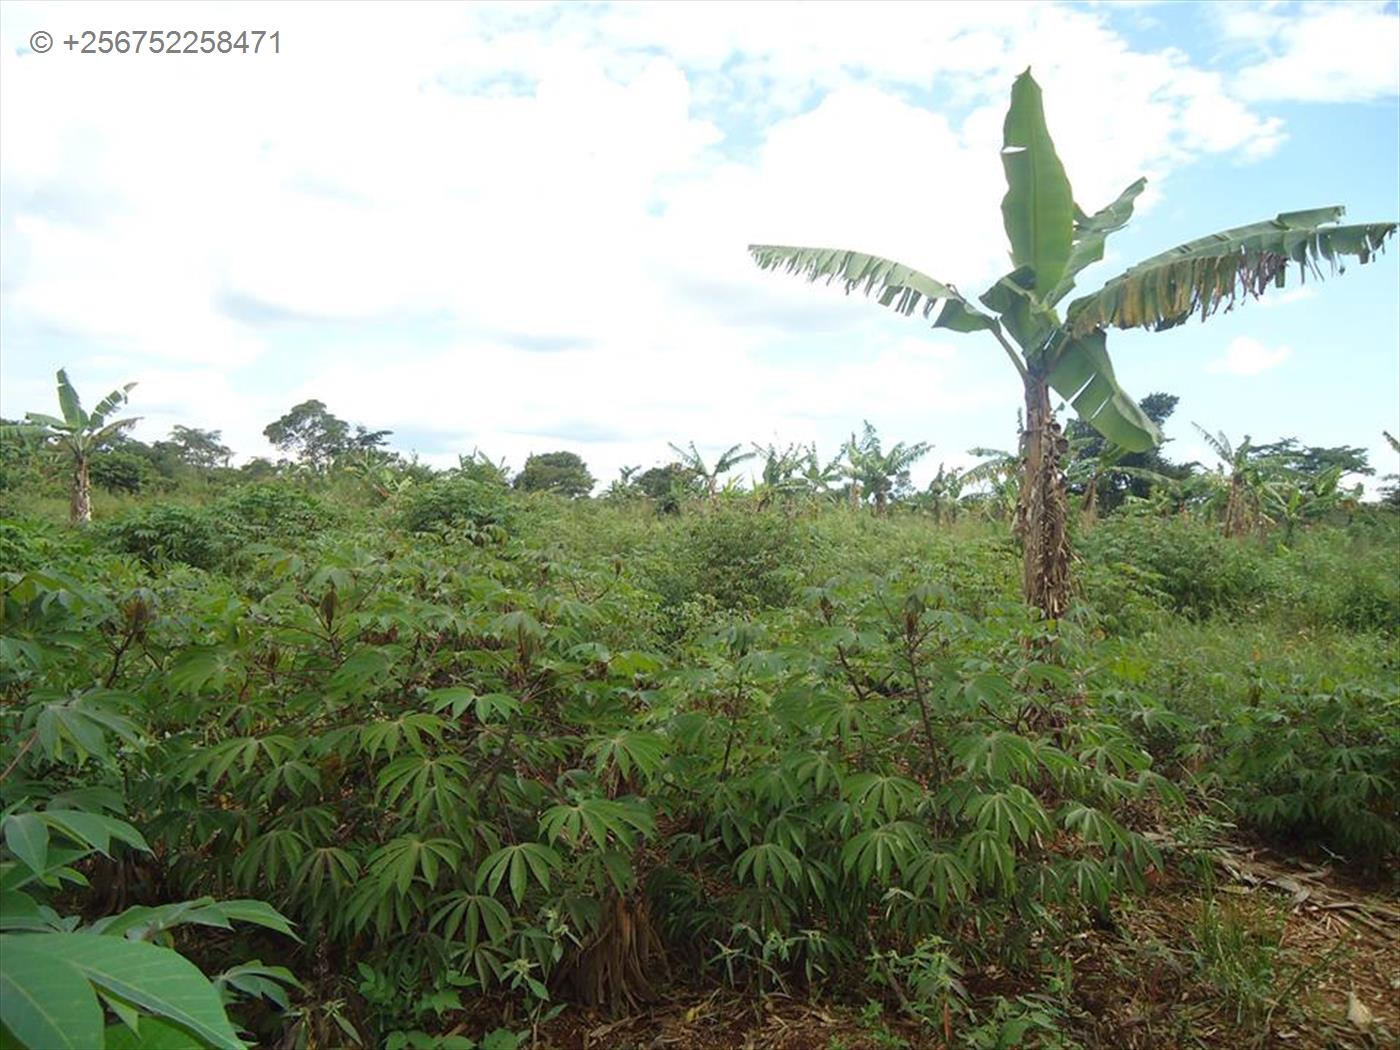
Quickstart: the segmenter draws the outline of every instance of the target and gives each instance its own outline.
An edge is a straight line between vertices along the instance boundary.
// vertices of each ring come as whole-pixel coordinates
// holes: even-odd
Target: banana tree
[[[127,401],[129,391],[137,384],[129,383],[107,395],[91,413],[86,412],[65,371],[60,368],[56,377],[61,418],[39,413],[26,413],[26,423],[0,427],[0,439],[38,439],[57,449],[71,462],[72,474],[70,502],[70,522],[85,526],[92,520],[90,467],[92,454],[104,444],[138,421],[137,417],[108,422],[108,417]]]
[[[980,447],[968,449],[968,455],[979,457],[980,461],[963,472],[961,479],[964,488],[969,485],[978,486],[977,490],[964,496],[963,500],[976,505],[985,518],[996,522],[1014,516],[1016,507],[1020,505],[1020,494],[1023,486],[1019,476],[1020,462],[1018,457],[1007,451]]]
[[[1227,481],[1225,505],[1223,511],[1223,530],[1226,537],[1242,535],[1250,530],[1262,509],[1262,495],[1266,481],[1263,469],[1251,456],[1254,447],[1248,434],[1240,445],[1233,445],[1222,431],[1213,435],[1198,424],[1192,424],[1221,462]]]
[[[959,502],[967,475],[940,462],[937,472],[925,490],[925,502],[931,512],[935,524],[942,524],[946,515],[947,519],[950,523],[956,520]]]
[[[803,460],[801,445],[792,444],[782,449],[773,444],[762,446],[754,443],[752,447],[754,454],[762,459],[763,463],[760,477],[755,484],[754,491],[760,507],[767,507],[776,499],[785,499],[801,494],[805,484],[799,473]]]
[[[876,516],[887,515],[889,496],[895,488],[908,484],[910,467],[932,448],[927,442],[918,442],[907,446],[901,441],[886,452],[874,428],[867,420],[859,442],[853,433],[844,449],[852,482],[853,502],[858,503],[861,491],[874,496]]]
[[[712,503],[717,499],[719,479],[739,464],[754,457],[754,452],[739,453],[741,446],[736,444],[727,449],[715,462],[712,468],[708,466],[692,440],[685,449],[672,443],[668,444],[681,458],[682,465],[703,481],[708,497]]]
[[[1232,307],[1241,296],[1256,297],[1285,282],[1291,262],[1300,276],[1320,276],[1323,265],[1335,270],[1346,255],[1366,263],[1396,229],[1395,222],[1340,226],[1341,206],[1293,212],[1191,241],[1139,263],[1095,292],[1072,301],[1062,317],[1058,309],[1082,269],[1102,259],[1107,236],[1127,224],[1147,180],[1134,181],[1108,206],[1091,214],[1079,208],[1046,126],[1040,89],[1028,70],[1015,80],[1005,121],[1001,157],[1008,187],[1001,206],[1013,269],[973,302],[953,286],[893,260],[849,250],[750,244],[753,260],[763,269],[781,269],[813,279],[840,280],[848,293],[857,288],[906,316],[919,311],[937,327],[964,333],[987,331],[1002,348],[1022,382],[1026,411],[1021,447],[1023,478],[1016,528],[1024,550],[1023,579],[1025,598],[1053,619],[1068,608],[1070,551],[1066,529],[1068,506],[1061,464],[1066,444],[1051,410],[1052,388],[1106,438],[1130,451],[1145,451],[1162,441],[1157,426],[1118,384],[1106,346],[1106,329],[1143,327],[1160,331]]]
[[[807,447],[801,463],[800,477],[805,487],[805,491],[814,502],[824,499],[830,499],[837,495],[834,490],[845,476],[844,469],[844,451],[828,462],[823,462],[818,453],[816,445],[812,443]]]
[[[1083,486],[1084,495],[1081,511],[1081,520],[1086,524],[1097,522],[1100,487],[1109,474],[1147,482],[1151,484],[1161,484],[1169,480],[1166,475],[1148,468],[1129,466],[1121,461],[1130,454],[1128,450],[1111,442],[1104,442],[1098,455],[1094,459],[1078,458],[1082,449],[1076,448],[1076,441],[1070,440],[1073,456],[1065,468],[1066,480],[1073,486]]]
[[[1283,545],[1290,546],[1299,527],[1322,518],[1330,512],[1339,508],[1354,508],[1359,502],[1363,488],[1359,483],[1351,489],[1344,489],[1340,483],[1343,473],[1342,466],[1334,466],[1312,477],[1295,475],[1278,477],[1266,482],[1262,489],[1263,500],[1273,519],[1284,526]]]
[[[1388,485],[1381,489],[1380,493],[1383,503],[1390,507],[1400,506],[1400,474],[1388,474],[1383,476],[1381,480],[1397,482],[1393,485]],[[1400,441],[1386,430],[1381,432],[1393,452],[1400,453]]]

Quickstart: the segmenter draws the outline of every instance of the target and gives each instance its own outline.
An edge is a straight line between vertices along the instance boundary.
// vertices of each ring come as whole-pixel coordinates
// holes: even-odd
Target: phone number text
[[[61,42],[70,52],[85,54],[280,54],[280,31],[247,30],[237,31],[153,30],[89,31],[71,35]]]

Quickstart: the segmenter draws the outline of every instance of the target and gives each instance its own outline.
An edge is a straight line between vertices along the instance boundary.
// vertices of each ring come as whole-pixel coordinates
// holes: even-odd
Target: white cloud
[[[244,455],[261,451],[260,426],[301,397],[318,396],[344,417],[407,431],[425,421],[519,461],[554,432],[621,436],[591,443],[615,464],[652,456],[670,438],[724,445],[759,431],[826,440],[867,413],[918,438],[929,414],[1013,414],[1015,390],[923,331],[905,340],[874,307],[862,312],[829,289],[756,273],[743,248],[751,241],[831,243],[893,255],[974,291],[1006,269],[997,150],[1009,81],[1029,64],[1044,87],[1048,116],[1081,204],[1095,209],[1143,172],[1158,180],[1204,154],[1260,157],[1281,142],[1281,125],[1237,100],[1226,81],[1174,50],[1134,51],[1101,13],[1045,4],[858,5],[746,5],[740,18],[694,3],[585,6],[381,5],[205,5],[202,23],[280,28],[282,54],[210,56],[23,54],[29,31],[89,25],[169,23],[164,4],[7,5],[0,23],[0,118],[7,333],[59,335],[87,352],[131,361],[114,379],[153,375],[137,393],[161,396],[151,418],[220,426]],[[357,324],[390,331],[376,358],[337,346],[338,333]],[[414,341],[414,324],[438,324],[447,335],[430,344]],[[6,407],[24,369],[6,354]],[[217,420],[205,422],[210,391],[218,398]]]
[[[1229,343],[1223,356],[1207,365],[1207,372],[1239,376],[1253,376],[1280,366],[1292,355],[1292,349],[1286,345],[1271,347],[1253,338],[1241,336],[1234,339]]]
[[[1400,93],[1400,16],[1392,3],[1351,1],[1346,3],[1264,4],[1256,5],[1230,4],[1223,7],[1222,25],[1227,39],[1244,42],[1258,51],[1258,59],[1244,66],[1235,78],[1234,89],[1246,100],[1346,102],[1393,98]]]

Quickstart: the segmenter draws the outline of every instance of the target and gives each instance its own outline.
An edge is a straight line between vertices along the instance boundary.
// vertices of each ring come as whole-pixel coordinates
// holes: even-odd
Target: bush
[[[412,532],[426,532],[441,531],[455,527],[465,527],[477,537],[485,538],[507,527],[510,514],[504,490],[500,486],[466,477],[455,476],[440,479],[412,488],[400,500],[398,518],[402,527]]]
[[[1286,620],[1314,626],[1333,626],[1355,631],[1397,632],[1400,628],[1400,583],[1395,542],[1384,537],[1350,537],[1339,529],[1317,530],[1303,537],[1295,547],[1270,561],[1270,589],[1276,594],[1281,616]]]
[[[60,543],[55,535],[56,529],[47,523],[28,518],[11,518],[0,521],[0,571],[28,571],[42,567],[55,558]]]
[[[217,515],[205,509],[169,504],[154,504],[100,525],[102,540],[113,550],[136,556],[149,563],[174,561],[205,569],[212,568],[225,558],[237,544],[237,539]]]
[[[654,585],[669,605],[707,596],[726,609],[751,609],[777,607],[793,603],[811,556],[812,540],[809,526],[791,521],[778,513],[735,506],[697,515],[684,521],[650,573]]]
[[[278,538],[301,538],[318,531],[333,523],[337,516],[321,499],[303,490],[283,484],[269,483],[243,485],[220,499],[216,506],[217,513],[229,521],[233,531],[240,539],[254,542]]]
[[[110,493],[123,492],[133,494],[140,492],[153,478],[153,472],[149,463],[144,457],[128,452],[105,452],[93,457],[90,466],[90,475],[93,483]]]
[[[1200,619],[1220,611],[1239,611],[1257,602],[1264,593],[1265,578],[1261,553],[1246,541],[1226,539],[1214,525],[1189,519],[1112,516],[1085,533],[1080,541],[1084,560],[1116,568],[1127,566],[1146,571],[1144,597],[1153,598],[1155,592],[1165,597],[1175,610]]]

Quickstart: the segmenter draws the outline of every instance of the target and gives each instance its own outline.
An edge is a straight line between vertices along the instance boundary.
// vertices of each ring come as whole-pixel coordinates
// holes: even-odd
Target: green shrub
[[[303,538],[324,528],[335,521],[337,515],[318,497],[299,488],[283,484],[269,483],[256,483],[238,487],[217,502],[216,511],[231,524],[233,532],[241,539],[257,542],[277,538]]]
[[[1269,561],[1269,588],[1274,594],[1280,616],[1290,622],[1316,626],[1334,626],[1349,630],[1395,633],[1400,629],[1400,546],[1387,537],[1367,536],[1352,537],[1342,530],[1324,529],[1302,536],[1294,549],[1283,552]]]
[[[238,540],[219,516],[208,510],[173,504],[157,503],[124,515],[99,526],[103,540],[112,550],[137,556],[147,563],[174,561],[205,569],[213,568],[236,547]]]
[[[1071,616],[1098,626],[1106,633],[1112,635],[1136,635],[1159,622],[1172,603],[1170,599],[1155,586],[1156,574],[1133,565],[1120,563],[1111,565],[1094,562],[1086,562],[1076,567],[1076,585],[1080,598],[1071,609]]]
[[[1127,566],[1146,571],[1144,596],[1164,595],[1176,611],[1198,618],[1218,612],[1240,611],[1258,602],[1264,594],[1263,554],[1247,540],[1226,539],[1213,524],[1188,519],[1112,516],[1079,538],[1083,560],[1115,567]]]
[[[1309,844],[1320,843],[1358,863],[1376,866],[1400,853],[1400,811],[1397,807],[1396,769],[1400,769],[1400,690],[1295,680],[1278,686],[1268,680],[1254,689],[1254,700],[1235,709],[1220,727],[1220,753],[1214,771],[1225,794],[1245,821],[1272,835]]]
[[[24,571],[37,568],[52,559],[59,544],[53,525],[32,518],[0,518],[0,571]]]
[[[1305,631],[1267,621],[1249,630],[1241,625],[1165,623],[1136,640],[1111,643],[1103,650],[1105,678],[1091,688],[1102,710],[1126,728],[1155,756],[1185,766],[1195,783],[1229,806],[1234,821],[1283,842],[1290,849],[1321,845],[1359,865],[1377,867],[1400,852],[1400,809],[1396,805],[1396,770],[1400,768],[1400,691],[1393,642],[1377,635],[1355,635],[1323,629]]]
[[[650,573],[654,585],[668,604],[679,604],[706,596],[725,609],[757,609],[783,606],[794,602],[812,555],[811,527],[772,511],[760,511],[737,505],[698,514],[682,521]]]
[[[398,518],[402,527],[412,532],[426,532],[441,531],[455,527],[464,527],[476,536],[484,538],[498,533],[507,526],[510,516],[505,490],[498,485],[462,476],[452,476],[413,487],[400,498]]]
[[[149,462],[141,456],[126,452],[104,452],[93,457],[90,467],[91,482],[109,493],[123,492],[133,494],[140,492],[152,479],[154,474]]]

